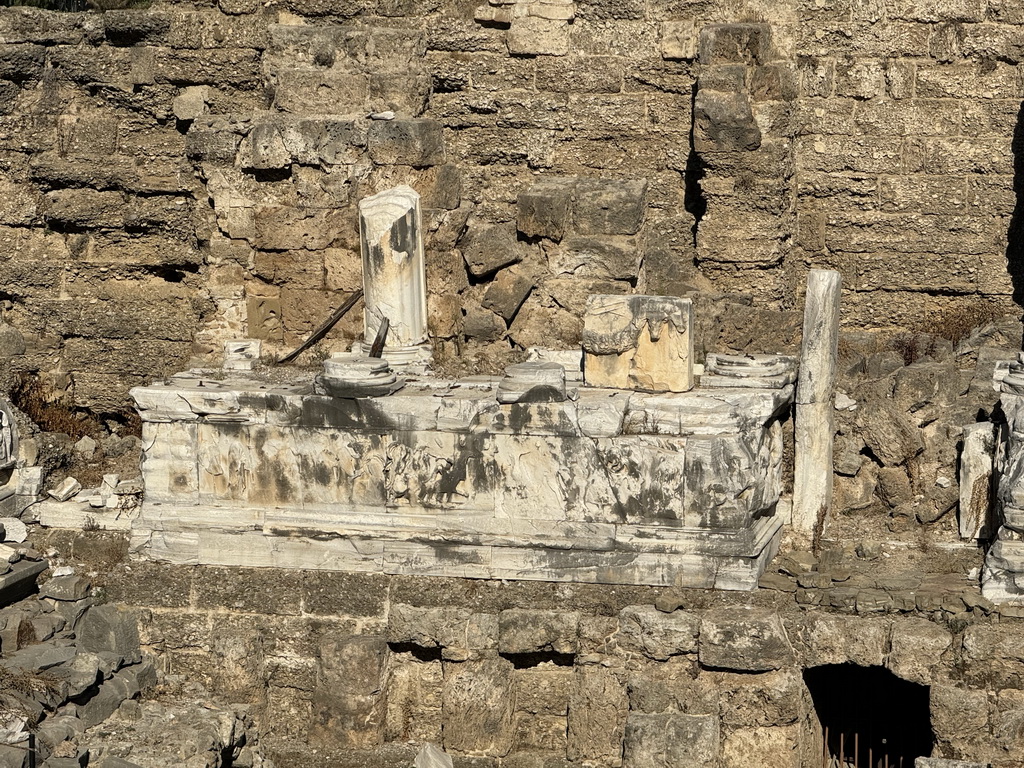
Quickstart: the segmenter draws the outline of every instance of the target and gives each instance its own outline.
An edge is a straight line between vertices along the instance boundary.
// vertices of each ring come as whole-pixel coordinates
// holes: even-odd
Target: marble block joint
[[[654,393],[595,387],[566,390],[563,366],[542,360],[510,367],[504,379],[479,376],[452,382],[420,376],[391,394],[331,396],[325,383],[374,387],[386,370],[353,358],[331,359],[313,392],[307,378],[284,383],[258,371],[216,381],[185,373],[132,391],[143,422],[145,498],[139,515],[132,523],[132,549],[138,556],[172,562],[487,578],[752,589],[781,542],[782,418],[794,398],[793,366],[781,358],[731,368],[737,386],[718,385],[682,393]],[[652,334],[652,345],[676,332],[676,318]]]

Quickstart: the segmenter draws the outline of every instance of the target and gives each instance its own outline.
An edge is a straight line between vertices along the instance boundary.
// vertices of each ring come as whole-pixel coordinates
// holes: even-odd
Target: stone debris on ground
[[[48,491],[49,495],[56,500],[61,502],[66,501],[79,493],[82,489],[81,483],[73,477],[68,477],[56,487]]]
[[[157,671],[152,658],[142,655],[135,613],[126,607],[99,603],[91,594],[89,579],[62,567],[32,596],[13,602],[3,599],[10,594],[0,578],[0,602],[7,603],[0,613],[0,768],[22,768],[29,765],[29,735],[34,733],[34,764],[48,768],[87,765],[111,768],[212,768],[269,766],[256,751],[257,737],[251,717],[243,706],[223,708],[210,704],[138,701],[141,694],[157,687]],[[21,591],[32,588],[47,562],[25,547],[21,564],[29,575]]]

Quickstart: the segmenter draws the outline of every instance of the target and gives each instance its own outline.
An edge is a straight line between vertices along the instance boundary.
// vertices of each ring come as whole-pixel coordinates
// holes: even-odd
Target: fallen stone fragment
[[[20,552],[12,547],[8,546],[4,544],[0,544],[0,562],[14,563],[20,560],[22,557]]]
[[[98,444],[96,440],[88,436],[83,436],[74,446],[74,451],[85,458],[92,458],[98,446]]]
[[[63,601],[75,601],[80,600],[88,596],[91,585],[88,579],[82,576],[69,575],[51,578],[40,590],[40,596]]]
[[[144,489],[143,483],[141,478],[135,478],[128,480],[123,480],[119,482],[114,490],[115,495],[130,495],[141,494]]]
[[[20,520],[16,518],[0,518],[0,527],[3,531],[3,536],[2,541],[7,542],[21,543],[26,540],[28,533],[27,526]]]
[[[128,610],[111,604],[91,607],[80,622],[76,632],[81,649],[97,653],[110,652],[118,655],[130,664],[141,660],[138,629],[135,619]]]
[[[40,493],[43,479],[43,471],[42,467],[23,467],[18,471],[17,495],[24,496],[35,497]]]
[[[414,768],[453,768],[453,759],[441,749],[432,743],[428,743],[420,751],[415,758],[414,763]]]
[[[72,660],[76,654],[75,646],[61,646],[38,644],[17,651],[0,662],[6,669],[19,669],[29,671],[40,671],[49,669]]]
[[[59,485],[55,488],[48,491],[49,495],[57,501],[66,501],[76,495],[82,488],[81,484],[73,477],[68,477]]]

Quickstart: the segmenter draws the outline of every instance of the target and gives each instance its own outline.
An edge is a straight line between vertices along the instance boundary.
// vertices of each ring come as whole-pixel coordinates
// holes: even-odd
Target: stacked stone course
[[[269,355],[295,346],[359,285],[355,200],[403,182],[424,195],[432,338],[450,357],[478,351],[496,370],[510,353],[547,337],[575,344],[586,293],[621,291],[654,294],[751,295],[765,311],[791,310],[798,302],[796,277],[809,265],[839,269],[847,289],[845,326],[918,327],[986,305],[1009,312],[1014,285],[1005,263],[1016,203],[1013,148],[1019,109],[1020,15],[1002,3],[706,3],[434,3],[419,7],[388,1],[327,5],[297,0],[277,6],[225,1],[214,7],[168,2],[143,10],[76,15],[10,8],[0,18],[0,84],[6,94],[0,124],[4,322],[21,334],[12,368],[39,372],[73,404],[107,412],[124,408],[129,387],[216,353],[226,337],[263,337]],[[588,185],[620,181],[641,209],[641,226],[592,233],[585,219],[560,240],[521,219],[532,191],[577,178],[571,198],[585,206]],[[355,314],[334,331],[338,344],[357,337]]]

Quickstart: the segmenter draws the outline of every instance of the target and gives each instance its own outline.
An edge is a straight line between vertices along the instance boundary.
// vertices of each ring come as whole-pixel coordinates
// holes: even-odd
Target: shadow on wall
[[[1022,102],[1015,126],[1011,147],[1013,155],[1015,204],[1007,235],[1007,268],[1013,287],[1013,300],[1019,306],[1024,307],[1024,102]]]

